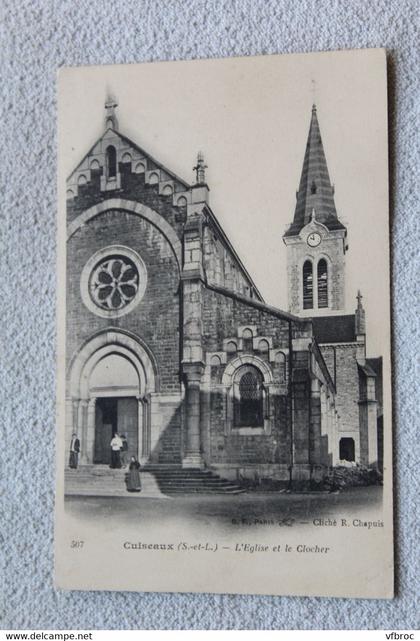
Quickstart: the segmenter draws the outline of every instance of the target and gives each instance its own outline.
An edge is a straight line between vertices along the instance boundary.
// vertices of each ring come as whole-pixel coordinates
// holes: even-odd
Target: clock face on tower
[[[313,232],[308,235],[307,240],[307,244],[311,247],[315,247],[319,245],[321,241],[321,237],[319,233],[315,232]]]

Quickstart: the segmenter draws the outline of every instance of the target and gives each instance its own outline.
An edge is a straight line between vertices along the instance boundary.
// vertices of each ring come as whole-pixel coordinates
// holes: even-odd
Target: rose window
[[[91,297],[95,304],[104,310],[111,311],[116,311],[125,308],[136,296],[138,292],[140,280],[138,270],[134,262],[126,256],[114,256],[103,259],[93,270],[90,278],[89,289]]]

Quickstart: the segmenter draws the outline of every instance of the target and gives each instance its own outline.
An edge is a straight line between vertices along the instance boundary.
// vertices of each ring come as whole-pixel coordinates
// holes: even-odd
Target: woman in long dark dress
[[[129,466],[129,471],[127,477],[127,490],[131,492],[141,492],[141,485],[140,470],[141,466],[139,462],[134,455],[132,457]]]

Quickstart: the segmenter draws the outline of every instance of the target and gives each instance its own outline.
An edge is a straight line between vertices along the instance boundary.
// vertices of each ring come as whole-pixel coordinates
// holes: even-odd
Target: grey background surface
[[[6,1],[1,5],[0,35],[1,219],[0,223],[1,245],[1,399],[2,518],[0,527],[2,575],[0,614],[1,628],[383,628],[417,628],[416,600],[419,573],[416,532],[418,445],[418,365],[415,360],[419,331],[415,297],[419,231],[418,165],[419,81],[419,9],[415,0],[383,0],[372,2],[329,0],[168,1],[100,0],[18,2]],[[55,591],[52,583],[55,419],[55,279],[56,183],[56,70],[63,65],[101,64],[312,51],[383,46],[389,51],[393,298],[393,323],[397,597],[392,601],[238,596]]]

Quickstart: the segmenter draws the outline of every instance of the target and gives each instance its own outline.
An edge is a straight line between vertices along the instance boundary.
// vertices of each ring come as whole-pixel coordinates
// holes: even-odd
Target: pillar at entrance
[[[85,464],[89,464],[93,463],[94,459],[94,450],[95,428],[96,397],[92,397],[94,398],[89,399],[87,407],[87,418],[86,422],[87,426],[86,435],[86,439],[84,444],[82,450],[81,462]]]
[[[87,449],[88,441],[88,409],[89,401],[85,399],[81,399],[79,403],[79,437],[81,445],[81,451],[80,460],[81,464],[88,464],[88,453]]]
[[[138,450],[137,455],[140,462],[143,466],[149,459],[148,436],[147,430],[148,426],[145,418],[146,404],[142,396],[137,396],[138,408]]]
[[[186,400],[186,437],[185,452],[182,464],[184,468],[203,468],[201,444],[200,423],[200,389],[201,381],[204,369],[203,363],[184,363],[184,369],[186,384],[186,388],[185,392]]]

